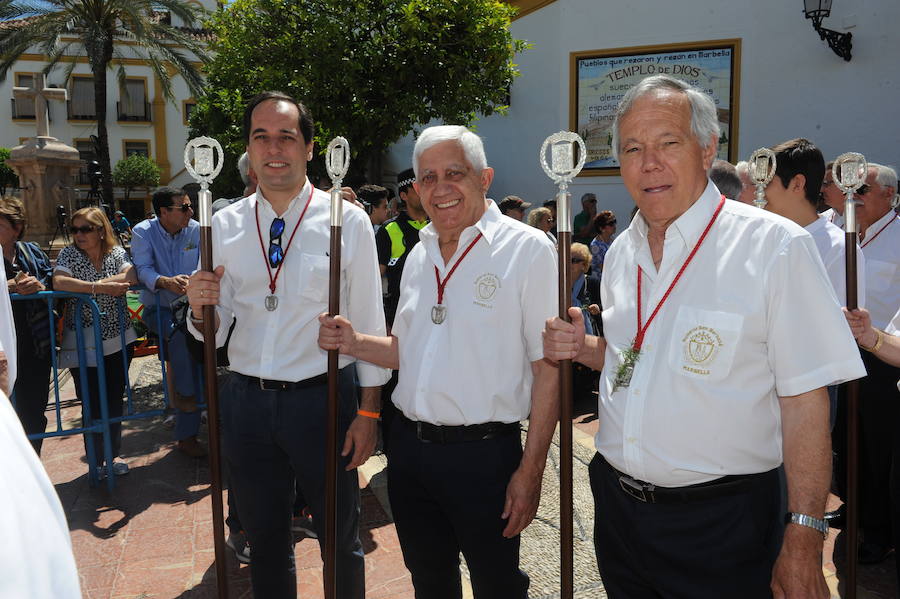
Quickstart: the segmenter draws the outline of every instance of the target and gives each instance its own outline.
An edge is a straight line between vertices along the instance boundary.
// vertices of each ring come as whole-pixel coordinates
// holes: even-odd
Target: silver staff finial
[[[768,148],[760,148],[753,152],[749,160],[749,177],[756,187],[755,198],[753,202],[755,206],[761,209],[767,205],[767,201],[765,195],[765,189],[774,177],[776,169],[776,157],[773,151]]]

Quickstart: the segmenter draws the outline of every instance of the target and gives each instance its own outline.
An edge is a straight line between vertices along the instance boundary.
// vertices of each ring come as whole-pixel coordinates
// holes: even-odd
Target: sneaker
[[[291,528],[294,533],[304,533],[307,538],[317,539],[317,534],[315,531],[313,520],[311,515],[305,507],[299,515],[292,517],[292,524]]]
[[[114,460],[112,464],[112,471],[116,476],[120,476],[127,475],[130,470],[128,464],[124,462]]]
[[[249,564],[251,560],[251,552],[249,543],[244,532],[241,531],[236,533],[229,533],[229,534],[226,540],[226,545],[233,550],[236,558],[240,563]]]

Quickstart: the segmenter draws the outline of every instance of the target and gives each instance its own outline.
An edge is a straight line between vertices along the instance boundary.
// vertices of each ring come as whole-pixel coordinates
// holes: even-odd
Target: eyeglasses
[[[90,225],[86,225],[80,227],[74,226],[70,226],[69,230],[72,235],[80,233],[87,234],[93,232],[97,227]]]
[[[867,184],[864,184],[858,188],[855,193],[857,195],[864,195],[868,193],[871,189],[871,186]]]
[[[284,251],[281,245],[282,241],[282,237],[285,230],[285,221],[281,218],[275,218],[272,222],[269,233],[270,237],[268,252],[268,256],[269,262],[272,268],[276,268],[280,265],[284,258]]]
[[[191,210],[192,210],[192,205],[188,203],[184,203],[179,206],[180,205],[173,205],[166,207],[172,210],[179,210],[179,209],[183,212],[187,212]]]
[[[572,257],[571,259],[571,263],[574,264],[583,264],[585,261],[583,259],[575,257]]]

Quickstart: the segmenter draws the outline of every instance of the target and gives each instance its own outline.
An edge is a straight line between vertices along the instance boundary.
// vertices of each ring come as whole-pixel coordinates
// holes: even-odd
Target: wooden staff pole
[[[337,525],[337,486],[339,414],[339,350],[328,350],[327,355],[328,402],[326,428],[325,491],[326,513],[324,553],[324,575],[325,599],[337,599],[336,575]],[[331,200],[329,291],[328,311],[330,316],[337,316],[340,312],[341,238],[342,234],[343,202],[341,191],[342,178],[346,173],[349,161],[349,148],[344,137],[336,137],[328,146],[326,158],[326,166],[332,181]]]
[[[572,234],[571,204],[567,186],[584,166],[587,154],[583,139],[574,132],[560,131],[545,138],[540,151],[540,162],[544,171],[558,185],[557,204],[558,296],[559,318],[570,323],[569,312],[572,284],[570,269]],[[559,362],[559,407],[560,513],[560,595],[562,599],[572,599],[574,590],[573,527],[574,500],[573,495],[572,438],[573,381],[572,360],[566,359]],[[577,160],[574,151],[575,145],[579,146]],[[549,149],[551,161],[546,160]]]
[[[560,536],[561,598],[571,599],[574,593],[573,524],[573,467],[572,444],[573,379],[572,360],[561,360],[559,364],[560,428]],[[572,283],[570,272],[571,246],[572,241],[570,199],[566,191],[561,189],[557,197],[559,306],[559,317],[568,322],[572,322],[567,311],[570,306]]]
[[[858,565],[857,561],[859,500],[858,481],[858,440],[859,419],[858,414],[859,392],[859,380],[852,380],[847,383],[847,445],[846,449],[847,487],[845,500],[847,577],[845,594],[848,599],[856,599],[857,593]],[[844,214],[845,218],[845,268],[846,306],[848,310],[858,309],[857,268],[857,258],[856,251],[858,239],[855,212],[854,192],[865,179],[867,168],[865,160],[861,155],[851,153],[840,156],[835,162],[832,169],[833,179],[846,194]]]
[[[224,513],[222,493],[221,458],[220,446],[216,351],[215,306],[205,304],[202,311],[203,322],[204,390],[208,414],[209,453],[214,551],[218,599],[228,599],[226,549],[224,533]],[[216,141],[209,138],[198,138],[190,141],[185,151],[185,163],[189,173],[202,182],[198,196],[200,225],[200,265],[202,271],[212,272],[214,268],[212,250],[211,209],[212,198],[208,186],[221,168],[222,149]],[[215,149],[218,149],[219,163],[214,169]]]

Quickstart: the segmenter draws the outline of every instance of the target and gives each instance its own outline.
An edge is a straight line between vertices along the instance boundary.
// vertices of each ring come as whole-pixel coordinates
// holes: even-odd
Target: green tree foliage
[[[228,170],[245,147],[240,128],[244,104],[257,92],[280,89],[303,101],[311,110],[317,124],[317,155],[335,135],[342,135],[349,140],[352,154],[351,179],[368,167],[371,181],[380,177],[380,158],[387,147],[415,128],[437,118],[449,123],[471,124],[477,116],[504,111],[512,78],[518,74],[512,59],[528,45],[512,38],[508,26],[515,8],[496,0],[237,0],[213,16],[210,25],[217,38],[210,48],[216,53],[207,70],[207,94],[199,100],[192,123],[195,133],[216,136],[229,153]],[[320,159],[309,167],[312,175],[325,173]]]
[[[107,126],[107,71],[115,65],[115,73],[120,86],[124,88],[125,76],[124,62],[118,59],[140,57],[145,59],[159,81],[166,99],[174,100],[171,85],[173,72],[183,77],[194,96],[200,93],[203,82],[190,54],[205,63],[207,56],[201,43],[187,30],[169,25],[159,17],[159,12],[166,11],[190,25],[202,16],[199,8],[185,0],[44,0],[37,2],[26,0],[0,0],[0,19],[26,18],[6,23],[0,30],[0,79],[4,78],[10,69],[23,53],[38,51],[46,57],[47,65],[43,72],[48,73],[59,63],[65,64],[65,77],[69,77],[76,63],[66,58],[75,55],[87,56],[93,76],[98,135],[103,201],[112,206],[113,197]],[[130,43],[126,46],[117,43],[125,41]]]
[[[139,154],[134,154],[121,160],[116,164],[112,173],[113,183],[117,186],[124,187],[125,201],[129,200],[131,190],[140,187],[154,187],[159,186],[161,170],[154,160]]]
[[[15,172],[5,161],[10,158],[10,149],[6,148],[0,147],[0,196],[5,195],[9,189],[13,189],[19,187],[19,180]]]

